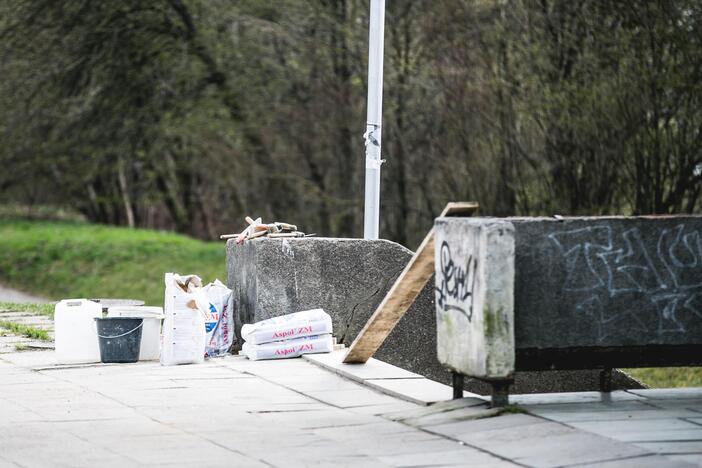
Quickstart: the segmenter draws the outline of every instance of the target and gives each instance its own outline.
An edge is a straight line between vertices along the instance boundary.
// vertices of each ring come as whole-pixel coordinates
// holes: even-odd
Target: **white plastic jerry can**
[[[102,318],[102,307],[99,303],[85,299],[65,299],[56,304],[54,316],[55,328],[55,346],[57,363],[66,364],[100,362],[100,355],[95,318]]]

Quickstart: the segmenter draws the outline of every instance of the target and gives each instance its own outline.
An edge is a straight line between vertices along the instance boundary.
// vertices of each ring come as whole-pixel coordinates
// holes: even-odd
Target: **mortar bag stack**
[[[298,357],[304,354],[331,352],[333,350],[332,325],[331,317],[321,309],[314,309],[272,318],[252,324],[246,324],[242,326],[241,332],[244,343],[242,349],[243,353],[251,360],[288,358]]]

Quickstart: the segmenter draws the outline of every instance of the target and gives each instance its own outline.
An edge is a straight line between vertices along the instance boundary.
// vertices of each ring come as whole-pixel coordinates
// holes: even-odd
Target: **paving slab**
[[[418,405],[402,400],[395,400],[394,402],[375,405],[364,406],[347,408],[348,411],[357,414],[365,414],[378,416],[382,416],[389,413],[393,413],[411,410],[416,408]]]
[[[449,435],[471,446],[497,454],[503,457],[529,466],[550,467],[569,465],[579,463],[596,462],[647,454],[646,450],[583,431],[579,431],[567,426],[528,415],[508,415],[495,418],[492,425],[489,419],[436,425],[429,428],[436,433]]]
[[[699,463],[702,463],[702,440],[691,440],[693,441],[655,442],[647,442],[637,443],[636,445],[652,452],[664,454],[697,454]]]
[[[702,414],[702,399],[673,399],[669,400],[659,399],[653,400],[646,400],[646,403],[651,406],[656,408],[673,410],[678,409],[685,409]]]
[[[626,392],[641,398],[634,400],[627,400],[619,395],[605,401],[596,401],[577,403],[564,403],[550,404],[546,401],[540,401],[536,404],[522,406],[527,410],[548,420],[557,421],[574,428],[641,448],[649,453],[654,453],[664,456],[675,454],[685,454],[686,459],[668,459],[676,464],[687,463],[691,460],[702,464],[702,451],[697,442],[702,443],[702,399],[699,399],[700,389],[688,388],[658,389]],[[632,459],[628,466],[660,466],[660,457],[645,457]]]
[[[569,423],[570,426],[580,428],[588,431],[606,435],[615,438],[623,438],[632,439],[633,436],[625,436],[633,424],[636,433],[645,433],[662,434],[666,437],[671,437],[678,431],[699,432],[702,441],[702,427],[691,422],[676,418],[664,418],[662,419],[639,419],[633,423],[628,420],[598,421],[574,422]]]
[[[510,395],[509,399],[511,404],[522,405],[549,405],[569,403],[574,403],[576,404],[594,402],[606,403],[616,402],[638,400],[645,400],[645,397],[625,391],[615,391],[610,393],[594,392],[575,392]]]
[[[442,414],[473,407],[484,408],[487,402],[477,401],[471,398],[463,398],[461,399],[450,400],[423,407],[413,407],[409,410],[389,413],[384,414],[385,418],[396,421],[403,421],[407,419],[413,419]]]
[[[426,405],[451,399],[453,395],[452,388],[437,382],[427,379],[368,379],[364,381],[365,385],[378,390],[389,395],[419,404]],[[472,394],[464,391],[464,396],[467,397]],[[485,401],[481,398],[475,398],[479,401]]]
[[[429,379],[376,359],[372,358],[365,364],[347,364],[342,362],[347,351],[342,349],[326,354],[318,354],[304,355],[303,359],[352,381],[358,382],[391,396],[422,405],[428,405],[450,399],[453,395],[452,387]],[[488,401],[479,395],[464,391],[464,397],[471,397],[481,402]]]
[[[688,461],[671,457],[666,457],[655,455],[644,455],[640,456],[592,463],[573,465],[578,467],[589,468],[657,468],[664,466],[668,468],[689,468],[694,465],[690,464]]]
[[[329,353],[304,355],[303,359],[316,364],[331,371],[339,374],[349,379],[361,382],[368,379],[398,379],[415,378],[422,379],[423,376],[384,362],[374,358],[370,358],[365,364],[348,364],[342,362],[347,350],[343,349]]]
[[[698,467],[702,466],[702,462],[698,454],[679,455],[673,454],[671,455],[667,455],[666,458],[673,461],[687,463],[686,467],[687,466],[698,466]]]
[[[0,327],[0,354],[14,353],[19,350],[34,349],[53,349],[53,342],[36,339],[14,334],[10,329]],[[5,321],[28,326],[38,329],[48,331],[49,337],[53,339],[54,324],[51,318],[43,315],[35,314],[28,312],[21,312],[9,310],[0,310],[0,321]]]
[[[691,388],[658,389],[652,389],[630,390],[626,392],[649,399],[657,400],[662,399],[668,400],[673,399],[702,399],[702,388],[691,387]]]
[[[541,415],[555,421],[567,423],[576,422],[584,422],[591,421],[596,422],[635,421],[652,419],[650,420],[677,418],[694,418],[701,415],[699,413],[685,408],[679,409],[661,409],[642,404],[638,409],[601,411],[597,408],[591,409],[588,404],[584,404],[582,410],[576,410],[559,412],[537,406],[524,406],[525,409],[534,414]]]
[[[407,454],[379,457],[379,460],[391,466],[404,467],[465,467],[478,468],[482,467],[489,468],[510,468],[518,466],[511,462],[499,458],[484,452],[468,452],[464,449],[451,451]]]
[[[659,462],[657,466],[679,466],[690,461],[665,457],[690,457],[683,446],[650,444],[650,439],[629,443],[595,433],[600,425],[615,421],[625,433],[627,415],[633,415],[636,422],[653,420],[643,433],[660,434],[655,423],[666,424],[664,433],[702,430],[702,414],[691,411],[698,399],[670,399],[618,394],[609,399],[595,399],[593,395],[555,395],[552,405],[544,395],[532,400],[548,402],[527,407],[545,414],[511,414],[493,417],[484,400],[473,398],[419,405],[370,388],[368,381],[396,384],[424,382],[380,364],[365,376],[393,375],[397,378],[366,378],[353,380],[301,359],[262,362],[234,356],[210,360],[200,365],[164,367],[157,362],[111,365],[57,366],[52,351],[16,353],[0,356],[0,465],[43,466],[207,466],[280,467],[329,466],[331,459],[335,467],[432,466],[560,466],[637,458]],[[549,419],[553,414],[578,415],[577,407],[602,420],[584,418],[574,423],[593,424],[579,428]],[[638,414],[660,412],[661,418],[644,418]],[[685,403],[685,407],[663,408],[669,402]],[[686,449],[697,450],[691,443]]]
[[[322,390],[316,391],[309,391],[305,394],[317,400],[339,408],[347,408],[365,406],[371,406],[394,403],[394,399],[390,396],[374,392],[370,393],[366,390],[362,388],[330,392]]]

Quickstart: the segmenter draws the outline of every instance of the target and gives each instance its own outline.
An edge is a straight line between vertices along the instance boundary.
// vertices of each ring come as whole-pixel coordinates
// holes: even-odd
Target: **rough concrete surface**
[[[321,307],[332,316],[335,336],[343,343],[350,344],[365,324],[412,256],[412,252],[398,244],[385,240],[311,238],[303,239],[267,239],[263,238],[237,245],[232,239],[227,244],[228,286],[234,290],[236,329],[240,343],[240,325],[301,310]],[[451,384],[451,375],[438,361],[436,354],[436,319],[434,301],[434,280],[433,277],[374,357],[446,384]],[[595,390],[599,388],[599,371],[541,372],[516,373],[512,390],[516,393]],[[466,391],[482,394],[490,394],[490,386],[475,379],[466,379]],[[641,386],[620,373],[614,373],[614,388],[638,388]]]
[[[702,344],[702,216],[654,216],[648,217],[548,218],[507,218],[515,227],[516,242],[515,327],[517,348],[537,348],[591,346]]]
[[[398,244],[385,240],[308,238],[310,239],[259,239],[239,245],[232,241],[227,244],[228,285],[234,292],[237,335],[240,339],[240,325],[297,311],[321,307],[332,316],[334,334],[340,342],[349,345],[360,331],[412,256],[412,252]],[[433,281],[430,281],[415,302],[374,357],[403,368],[446,382],[450,375],[436,360],[436,327],[433,303]]]

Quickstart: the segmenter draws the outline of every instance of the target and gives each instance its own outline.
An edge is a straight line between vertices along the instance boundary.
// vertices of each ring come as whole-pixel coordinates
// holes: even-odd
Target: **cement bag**
[[[243,340],[251,344],[259,344],[307,336],[319,335],[332,333],[332,321],[330,316],[321,309],[314,309],[281,316],[275,317],[252,324],[246,324],[242,326],[241,332]]]
[[[201,279],[194,275],[182,276],[172,273],[166,273],[165,277],[164,320],[162,331],[160,361],[162,365],[173,365],[203,362],[204,358],[206,340],[205,317],[209,310],[209,303],[208,298],[203,289]]]
[[[256,345],[245,341],[241,351],[251,360],[278,359],[299,357],[304,354],[323,353],[333,352],[333,340],[330,334],[310,336],[281,341],[265,343]]]
[[[227,354],[235,339],[234,334],[233,299],[233,295],[231,290],[218,280],[203,287],[209,302],[208,313],[205,320],[206,340],[205,353],[206,357],[213,357]]]

